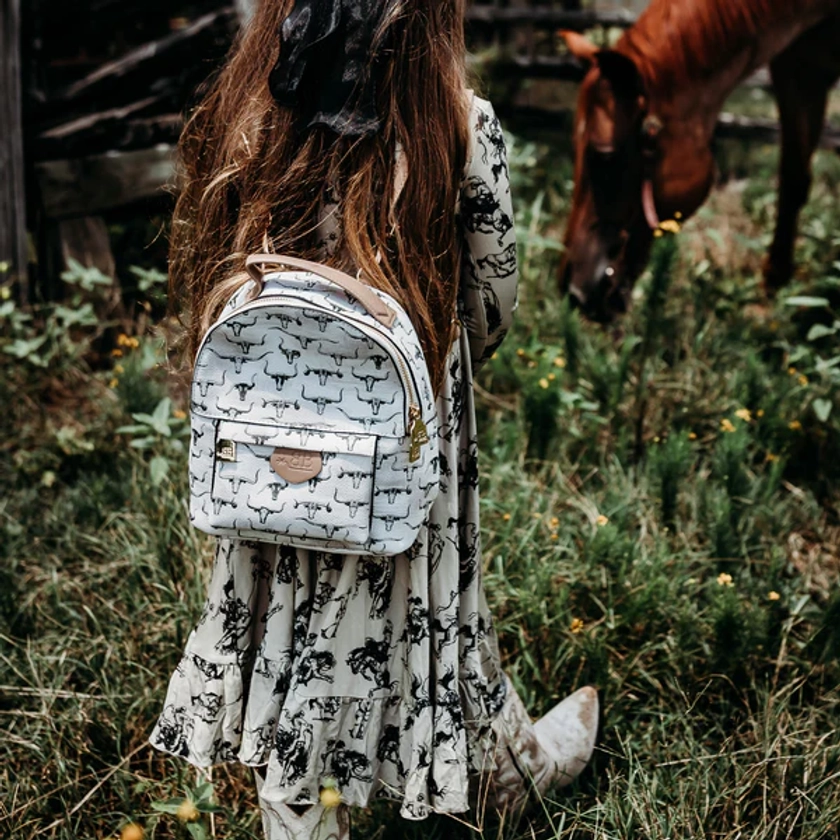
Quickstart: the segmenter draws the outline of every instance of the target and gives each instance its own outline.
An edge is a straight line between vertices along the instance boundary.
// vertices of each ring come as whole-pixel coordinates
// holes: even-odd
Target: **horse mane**
[[[686,82],[697,81],[719,70],[723,64],[742,51],[755,45],[758,37],[771,26],[798,19],[820,5],[820,0],[684,0],[653,0],[634,26],[625,33],[616,46],[617,50],[633,59],[648,84],[658,89],[667,89]]]

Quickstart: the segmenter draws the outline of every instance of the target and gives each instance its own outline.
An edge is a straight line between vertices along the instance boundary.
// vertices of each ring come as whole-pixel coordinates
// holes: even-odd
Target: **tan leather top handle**
[[[329,281],[342,288],[359,301],[369,314],[386,327],[391,328],[396,318],[396,313],[373,292],[371,288],[355,278],[337,269],[301,259],[281,255],[263,254],[255,254],[246,258],[246,267],[251,277],[262,286],[264,279],[264,269],[268,267],[282,269],[297,269],[310,272]]]

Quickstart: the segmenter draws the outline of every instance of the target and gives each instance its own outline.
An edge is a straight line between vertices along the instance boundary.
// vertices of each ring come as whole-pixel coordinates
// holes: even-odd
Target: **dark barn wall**
[[[27,239],[25,206],[20,44],[21,38],[20,0],[0,0],[0,128],[0,220],[0,263],[6,264],[0,274],[0,285],[18,284],[22,298],[26,296]]]

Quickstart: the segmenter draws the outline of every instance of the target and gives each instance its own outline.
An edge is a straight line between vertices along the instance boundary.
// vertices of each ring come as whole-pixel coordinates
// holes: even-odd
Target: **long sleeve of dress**
[[[500,124],[489,102],[476,97],[473,101],[473,126],[470,156],[461,190],[461,218],[465,245],[460,302],[460,316],[469,338],[474,371],[489,358],[502,341],[511,325],[517,301],[518,272],[516,239],[505,142]]]

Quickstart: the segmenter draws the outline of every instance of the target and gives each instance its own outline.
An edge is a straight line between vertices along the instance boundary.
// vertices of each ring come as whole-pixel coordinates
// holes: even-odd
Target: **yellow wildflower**
[[[776,601],[780,600],[781,597],[779,593],[775,591],[770,591],[767,596],[770,601]]]
[[[340,791],[337,784],[336,780],[332,778],[328,778],[323,781],[319,797],[321,805],[326,808],[336,808],[340,805],[342,800]]]
[[[533,360],[528,360],[528,365],[529,369],[533,369],[537,366],[537,362]]]
[[[118,375],[124,373],[124,369],[122,365],[120,364],[116,364],[113,369],[113,373]]]
[[[732,423],[728,418],[725,418],[720,421],[722,431],[729,433],[735,432],[735,427]]]
[[[759,409],[756,413],[756,415],[758,418],[762,418],[763,417],[765,413],[763,409]]]
[[[800,421],[794,420],[788,424],[789,429],[793,431],[798,431],[802,429],[802,425]]]
[[[517,356],[521,358],[525,356],[526,354],[525,350],[522,348],[518,348],[516,351]]]
[[[142,827],[135,823],[128,823],[123,828],[120,836],[120,840],[143,840],[144,836],[144,831]]]
[[[557,517],[552,517],[550,521],[550,526],[553,528],[557,528],[559,525],[559,518]]]
[[[503,518],[504,521],[509,521],[511,518],[511,514],[509,513],[505,513],[502,518]]]
[[[674,234],[678,234],[681,230],[681,224],[675,219],[671,220],[666,220],[660,223],[660,230],[668,232]]]
[[[547,378],[549,381],[553,381],[556,379],[556,375],[553,373],[549,373],[547,377]]]
[[[683,218],[683,214],[681,212],[677,211],[676,213],[675,211],[674,217],[676,220],[680,220]]]
[[[698,435],[694,432],[690,432],[688,435],[688,439],[692,441],[697,440]]]
[[[553,362],[554,366],[562,369],[566,367],[566,360],[561,357],[556,357]]]
[[[602,527],[609,523],[609,518],[602,514],[596,518],[596,524],[598,527]]]
[[[495,360],[498,358],[498,354],[499,353],[495,352],[490,356],[491,360]]]
[[[579,618],[574,618],[571,623],[570,627],[570,631],[574,634],[579,634],[584,628],[584,622]]]
[[[123,333],[118,336],[117,340],[117,344],[121,347],[132,349],[136,349],[139,345],[139,341],[136,337],[131,337]]]
[[[745,422],[751,422],[752,416],[750,410],[746,408],[742,408],[735,412],[735,416]]]
[[[799,374],[798,381],[801,386],[803,386],[807,385],[809,381],[807,376],[803,374]]]
[[[770,463],[775,462],[779,460],[779,456],[771,452],[768,452],[765,457],[765,462]]]
[[[112,378],[109,383],[109,388],[113,389],[117,387],[119,384],[119,380],[116,378]]]
[[[189,798],[186,798],[180,805],[176,813],[177,818],[184,823],[196,821],[200,815],[195,803]]]
[[[111,352],[112,357],[117,358],[121,358],[123,355],[123,351],[117,348],[114,348]]]
[[[557,540],[559,537],[557,533],[556,532],[552,532],[550,535],[550,539],[553,540]]]
[[[727,573],[720,573],[717,578],[718,585],[730,587],[733,586],[733,579],[731,575]]]
[[[797,369],[793,366],[789,366],[787,373],[792,376],[797,374]]]
[[[177,419],[184,420],[187,416],[186,412],[180,409],[176,409],[173,413],[173,416]]]
[[[663,232],[661,228],[657,228],[653,232],[654,237],[659,238],[663,236]]]
[[[548,379],[544,378],[540,378],[538,385],[539,384],[541,388],[546,389],[549,387],[549,383]]]

